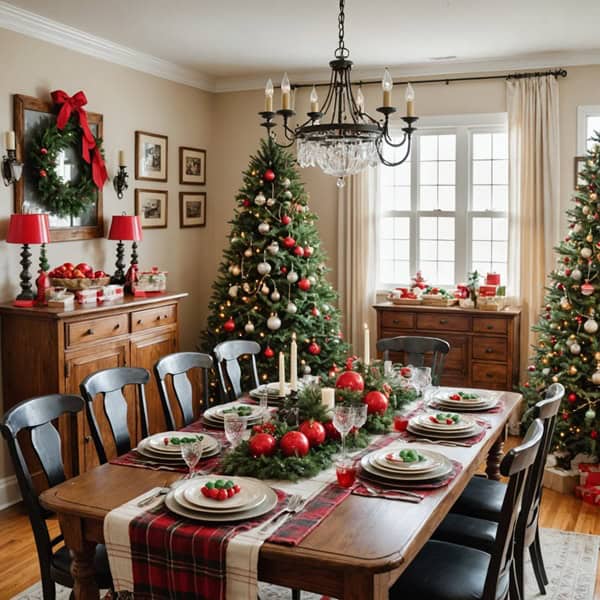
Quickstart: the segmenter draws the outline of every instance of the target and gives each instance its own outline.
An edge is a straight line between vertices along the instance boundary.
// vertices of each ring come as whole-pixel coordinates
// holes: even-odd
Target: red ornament
[[[331,320],[331,316],[329,315],[325,315],[324,319],[327,321],[330,321]]]
[[[308,347],[308,351],[311,355],[315,355],[315,356],[320,354],[321,350],[320,346],[315,342],[311,342]]]
[[[304,257],[304,250],[302,246],[296,246],[294,249],[294,254],[299,257]]]
[[[313,248],[310,246],[305,246],[304,249],[304,256],[309,257],[311,256],[313,252]]]
[[[251,203],[249,199],[245,198],[242,203],[244,207],[246,207],[247,208],[251,206]]]
[[[301,290],[306,292],[310,289],[311,285],[310,281],[306,278],[301,278],[298,282],[298,286]]]
[[[40,152],[42,155],[46,155],[48,154],[48,150],[46,148],[42,148],[41,147]]]
[[[281,266],[280,271],[282,274],[286,274],[287,272],[288,271],[286,266]]]
[[[567,255],[566,257],[564,257],[563,261],[566,265],[567,264],[570,262],[570,259]]]
[[[319,446],[326,440],[326,430],[322,423],[311,419],[304,422],[300,425],[300,430],[307,438],[311,447]]]
[[[598,432],[597,430],[593,430],[590,434],[590,437],[595,440],[598,436]]]
[[[268,169],[264,172],[263,177],[264,181],[271,182],[277,177],[275,173],[272,169]]]
[[[371,391],[364,397],[363,401],[368,407],[368,414],[383,414],[387,410],[389,403],[388,399],[382,392],[376,391]]]
[[[575,402],[577,398],[575,393],[570,393],[568,396],[568,400],[570,403],[574,403]]]
[[[235,328],[235,323],[231,316],[223,325],[223,329],[227,332],[233,332]]]
[[[566,276],[570,276],[571,274],[571,269],[567,268],[566,270],[565,268],[565,274]]]
[[[360,374],[352,370],[352,359],[349,358],[346,366],[346,370],[340,374],[336,381],[335,387],[339,389],[346,389],[346,390],[362,392],[364,389],[364,380]]]
[[[269,359],[274,357],[274,353],[273,349],[269,346],[267,346],[264,351],[264,356]]]
[[[562,414],[562,418],[564,421],[568,420],[568,418],[569,416],[567,412],[563,412]]]
[[[283,243],[285,247],[289,249],[294,247],[296,245],[296,241],[294,238],[290,236],[285,236],[287,237],[283,238]]]
[[[334,362],[328,372],[328,377],[333,378],[335,375],[339,370],[335,362]]]
[[[46,170],[42,169],[39,172],[40,177],[44,178],[48,175],[47,174]]]
[[[283,435],[280,441],[280,448],[285,457],[294,456],[302,457],[307,455],[310,449],[310,444],[308,439],[305,434],[299,431],[290,431]]]
[[[286,226],[291,223],[292,218],[288,215],[284,214],[281,218],[281,223]]]
[[[311,314],[315,317],[321,316],[320,315],[320,313],[317,307],[315,306],[314,306],[311,311]]]
[[[594,285],[586,281],[581,287],[581,291],[584,296],[589,296],[593,294],[594,292]]]
[[[323,425],[326,432],[327,438],[331,440],[337,441],[341,440],[341,435],[334,425],[332,421],[325,422]]]
[[[569,237],[571,236],[566,236],[564,239],[565,242],[569,242],[571,238]]]
[[[534,372],[536,368],[535,367],[534,365],[529,365],[528,367],[528,371],[533,372]]]
[[[261,456],[270,456],[276,451],[277,441],[271,434],[262,432],[256,434],[249,439],[249,451],[254,458]]]

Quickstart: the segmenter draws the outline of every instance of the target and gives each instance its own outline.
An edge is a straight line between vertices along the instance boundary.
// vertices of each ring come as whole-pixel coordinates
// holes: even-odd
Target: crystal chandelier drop
[[[259,113],[263,120],[261,125],[266,128],[273,140],[281,147],[289,147],[297,143],[297,158],[301,167],[318,166],[324,173],[338,177],[338,186],[343,186],[345,177],[359,172],[370,166],[375,166],[380,163],[387,166],[397,166],[406,161],[410,153],[412,135],[416,129],[413,125],[418,119],[414,114],[414,92],[409,82],[406,91],[406,116],[402,117],[405,124],[403,137],[396,142],[391,138],[389,118],[397,110],[391,103],[393,83],[389,70],[385,69],[382,85],[383,91],[383,105],[375,110],[383,116],[376,119],[365,111],[365,99],[360,85],[354,95],[351,79],[352,61],[348,60],[349,52],[344,43],[345,0],[339,0],[338,43],[334,60],[330,61],[331,75],[325,100],[320,108],[316,86],[313,86],[310,96],[310,110],[307,114],[308,118],[303,124],[293,127],[288,122],[296,114],[291,105],[291,85],[286,73],[283,78],[281,86],[281,109],[273,110],[273,84],[269,78],[265,90],[265,110]],[[404,146],[404,153],[395,162],[384,157],[385,148],[397,149]],[[284,141],[277,141],[274,130],[276,126],[274,119],[276,115],[282,116]]]

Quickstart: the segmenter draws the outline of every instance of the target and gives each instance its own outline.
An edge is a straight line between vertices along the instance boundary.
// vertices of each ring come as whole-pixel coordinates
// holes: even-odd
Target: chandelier
[[[320,107],[318,95],[314,84],[310,96],[310,109],[305,122],[294,127],[290,126],[290,119],[296,114],[291,105],[291,85],[288,77],[285,73],[281,85],[281,109],[273,110],[273,84],[269,78],[265,90],[265,110],[259,113],[270,136],[280,147],[289,147],[297,143],[297,159],[301,167],[318,166],[327,174],[338,177],[338,188],[343,186],[345,177],[381,163],[386,166],[395,167],[406,161],[410,153],[412,135],[416,129],[413,125],[418,119],[414,114],[414,92],[409,82],[406,89],[406,115],[402,119],[406,125],[401,139],[394,141],[390,133],[390,117],[398,110],[391,104],[393,81],[387,67],[382,80],[383,104],[375,110],[383,116],[377,119],[365,111],[365,99],[360,85],[354,95],[351,79],[352,61],[348,60],[349,51],[344,42],[345,0],[340,0],[338,22],[338,46],[330,63],[331,75],[325,100]],[[284,141],[277,141],[273,130],[276,126],[274,119],[277,114],[282,118]],[[403,147],[405,152],[396,161],[384,157],[384,150],[389,147],[393,150]]]

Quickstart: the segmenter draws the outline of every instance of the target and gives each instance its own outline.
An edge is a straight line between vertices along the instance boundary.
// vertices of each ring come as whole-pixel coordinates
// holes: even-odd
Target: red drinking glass
[[[352,461],[346,460],[341,460],[336,463],[336,474],[338,483],[341,487],[348,488],[352,486],[356,480],[357,470],[356,464]]]

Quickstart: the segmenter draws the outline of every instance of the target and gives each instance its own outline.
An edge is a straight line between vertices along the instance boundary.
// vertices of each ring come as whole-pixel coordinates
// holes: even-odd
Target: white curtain
[[[355,354],[362,356],[364,340],[364,324],[368,323],[371,333],[371,353],[372,357],[376,334],[376,313],[371,307],[376,298],[377,247],[376,242],[377,215],[375,198],[376,192],[376,170],[369,168],[359,174],[347,178],[345,186],[338,191],[338,289],[340,296],[340,306],[343,316],[345,339],[350,343]]]
[[[559,144],[559,88],[555,76],[525,78],[507,81],[507,96],[509,143],[510,211],[511,243],[509,251],[510,272],[515,285],[512,292],[519,299],[521,307],[521,378],[524,379],[532,345],[537,341],[530,327],[537,321],[543,302],[547,274],[552,270],[555,261],[552,249],[559,239],[560,185],[559,167],[560,163]]]

